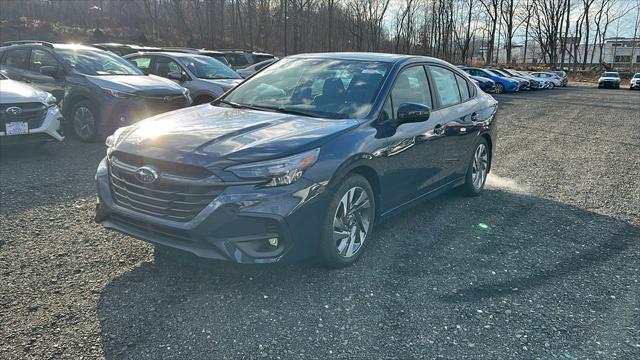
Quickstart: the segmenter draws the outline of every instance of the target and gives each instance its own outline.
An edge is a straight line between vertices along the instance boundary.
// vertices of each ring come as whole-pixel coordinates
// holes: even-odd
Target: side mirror
[[[39,68],[39,72],[43,75],[52,77],[56,78],[58,75],[58,68],[54,66],[42,66]]]
[[[172,80],[176,80],[181,82],[185,80],[181,73],[177,72],[169,72],[166,77]]]
[[[397,111],[396,122],[396,126],[406,123],[410,123],[421,122],[425,121],[429,119],[431,110],[430,107],[422,104],[412,103],[404,103],[399,106]]]

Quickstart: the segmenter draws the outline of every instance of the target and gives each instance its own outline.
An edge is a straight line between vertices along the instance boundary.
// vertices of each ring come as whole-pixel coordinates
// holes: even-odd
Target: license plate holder
[[[10,135],[18,135],[27,134],[29,129],[28,127],[28,123],[26,122],[8,122],[5,126],[5,134],[9,136]]]

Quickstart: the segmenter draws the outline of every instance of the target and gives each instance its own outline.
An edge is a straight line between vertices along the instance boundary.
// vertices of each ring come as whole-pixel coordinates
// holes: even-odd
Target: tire
[[[341,268],[351,265],[360,257],[371,238],[375,217],[375,198],[369,182],[362,176],[354,174],[344,179],[334,191],[330,201],[327,214],[323,224],[322,234],[319,252],[321,263],[328,268]]]
[[[202,96],[197,98],[196,98],[193,103],[193,106],[199,105],[212,102],[214,99],[214,98],[207,96]]]
[[[553,89],[555,86],[556,85],[552,82],[550,82],[549,89]]]
[[[481,193],[484,187],[489,170],[490,169],[491,159],[489,152],[489,148],[486,139],[481,138],[474,148],[473,155],[470,161],[465,178],[465,182],[462,186],[463,193],[468,196],[476,196]],[[482,170],[481,172],[477,172],[478,164]]]
[[[498,83],[496,83],[495,87],[495,91],[497,94],[501,94],[504,93],[504,86],[502,84]]]
[[[100,121],[95,107],[91,102],[84,100],[75,104],[70,114],[71,119],[71,127],[75,135],[83,142],[93,142],[97,136],[97,131]]]

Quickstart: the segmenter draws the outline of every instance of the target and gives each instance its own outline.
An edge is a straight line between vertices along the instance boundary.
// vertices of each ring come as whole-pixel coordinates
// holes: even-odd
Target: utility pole
[[[287,51],[287,17],[288,19],[287,12],[287,6],[288,0],[283,0],[284,4],[284,31],[283,38],[284,46],[284,56],[287,56],[288,52]]]

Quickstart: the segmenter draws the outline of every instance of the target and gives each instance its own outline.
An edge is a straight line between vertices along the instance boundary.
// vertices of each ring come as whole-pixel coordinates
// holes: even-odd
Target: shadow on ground
[[[201,263],[195,266],[144,264],[112,281],[103,289],[98,306],[103,348],[107,358],[304,358],[403,358],[444,356],[449,358],[502,357],[508,354],[514,357],[572,358],[596,353],[622,355],[639,351],[634,344],[640,334],[639,296],[637,288],[640,229],[622,221],[538,197],[495,188],[474,199],[446,194],[377,228],[377,236],[361,260],[353,267],[332,271],[309,265],[259,268],[210,265]],[[618,315],[611,314],[615,302]]]

